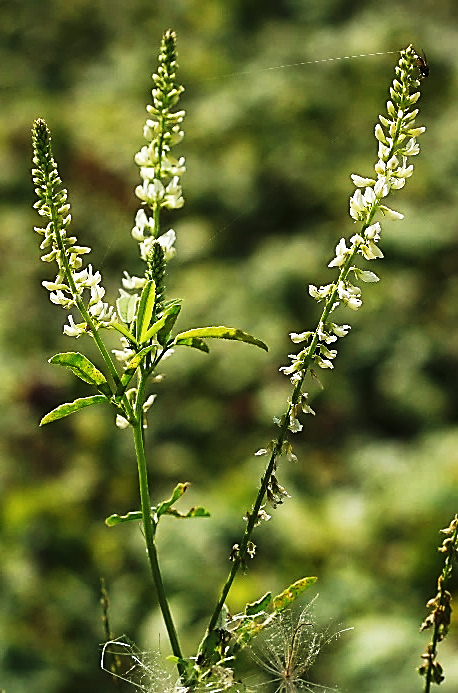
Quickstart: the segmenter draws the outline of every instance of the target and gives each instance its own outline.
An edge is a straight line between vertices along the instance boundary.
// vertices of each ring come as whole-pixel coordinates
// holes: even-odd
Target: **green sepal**
[[[80,379],[94,386],[107,397],[111,397],[112,393],[111,389],[105,377],[87,357],[78,352],[58,353],[49,359],[49,363],[67,367]]]
[[[121,378],[120,384],[116,392],[116,399],[122,397],[130,381],[134,375],[146,355],[154,349],[157,345],[151,345],[146,347],[139,352],[127,363],[126,368]]]
[[[103,395],[96,395],[77,399],[70,403],[65,403],[59,406],[47,414],[40,422],[40,426],[65,417],[82,409],[93,405],[108,402],[108,398]]]
[[[281,593],[273,598],[272,603],[272,609],[277,613],[282,611],[298,598],[307,588],[317,582],[317,577],[305,577],[293,583]]]
[[[139,299],[138,294],[127,294],[119,297],[116,301],[117,312],[124,324],[130,325],[134,321],[136,313],[137,305]]]
[[[146,341],[146,336],[153,315],[156,296],[156,284],[154,280],[150,279],[146,283],[142,291],[137,315],[136,332],[137,340],[140,345]]]
[[[174,344],[185,344],[189,346],[188,339],[201,339],[212,338],[233,340],[240,341],[257,346],[268,351],[268,347],[264,342],[245,332],[239,329],[223,326],[214,326],[210,327],[194,328],[178,334],[174,340]]]
[[[272,593],[268,592],[262,597],[258,600],[251,603],[247,603],[245,610],[245,614],[248,616],[253,616],[260,613],[264,611],[268,608],[272,601]]]

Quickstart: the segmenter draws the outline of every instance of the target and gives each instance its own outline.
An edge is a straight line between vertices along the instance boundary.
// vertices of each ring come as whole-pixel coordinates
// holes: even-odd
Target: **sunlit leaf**
[[[318,577],[305,577],[293,583],[281,593],[273,598],[272,607],[275,612],[279,612],[289,606],[293,602],[310,586],[316,583]]]
[[[223,326],[214,326],[210,327],[194,328],[178,334],[173,342],[179,344],[183,343],[190,338],[207,339],[207,338],[222,339],[240,341],[257,346],[267,351],[268,351],[268,347],[264,342],[245,332],[239,329]]]
[[[40,426],[65,417],[87,407],[109,401],[104,395],[95,395],[90,397],[82,398],[77,399],[70,403],[66,403],[59,406],[47,414],[40,422]]]

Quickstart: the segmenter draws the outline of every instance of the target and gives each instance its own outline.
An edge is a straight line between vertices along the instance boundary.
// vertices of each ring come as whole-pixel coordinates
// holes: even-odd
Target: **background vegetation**
[[[50,303],[40,281],[53,278],[39,259],[30,171],[30,128],[34,117],[44,116],[52,130],[56,158],[73,207],[74,229],[80,241],[93,247],[92,263],[101,268],[113,302],[123,268],[134,274],[139,266],[137,244],[129,237],[137,204],[132,191],[138,180],[132,154],[142,145],[141,131],[162,31],[170,27],[177,31],[187,136],[179,151],[187,157],[186,206],[169,219],[178,234],[178,256],[170,266],[169,293],[186,298],[180,328],[197,324],[235,324],[268,342],[269,355],[242,345],[214,345],[210,356],[183,350],[163,367],[168,373],[151,416],[150,440],[153,499],[163,499],[177,481],[192,481],[192,501],[211,508],[213,519],[161,526],[165,580],[187,653],[193,653],[227,568],[228,550],[241,535],[243,515],[262,471],[252,453],[272,437],[271,417],[281,412],[289,381],[277,371],[292,347],[286,334],[315,326],[317,305],[308,296],[308,283],[327,283],[334,244],[352,230],[347,210],[352,187],[348,174],[370,175],[377,151],[372,128],[385,103],[397,55],[279,67],[355,54],[396,51],[410,44],[426,52],[432,75],[424,82],[419,123],[427,125],[414,175],[393,204],[407,219],[385,226],[381,243],[386,259],[375,268],[383,281],[364,290],[364,309],[351,317],[352,333],[340,343],[335,372],[322,374],[323,392],[317,388],[312,403],[318,414],[294,441],[299,464],[281,468],[280,479],[292,496],[257,535],[258,555],[245,578],[239,578],[229,606],[236,610],[268,589],[278,590],[303,575],[318,575],[322,623],[355,627],[317,663],[316,680],[350,692],[420,691],[422,683],[415,670],[428,635],[417,633],[440,568],[439,532],[458,510],[458,241],[455,208],[457,200],[457,8],[454,0],[350,3],[344,0],[183,1],[108,0],[12,0],[3,4],[0,28],[2,313],[1,410],[3,498],[2,685],[8,692],[105,693],[114,687],[98,666],[98,646],[104,638],[98,601],[100,575],[108,581],[114,635],[127,633],[143,648],[157,647],[161,628],[138,527],[106,528],[105,516],[138,508],[136,468],[129,434],[113,430],[111,412],[95,409],[39,430],[38,421],[50,408],[88,392],[73,378],[45,363],[54,352],[76,348],[61,332],[65,314]],[[452,632],[439,657],[445,669],[444,693],[458,690],[457,627]]]

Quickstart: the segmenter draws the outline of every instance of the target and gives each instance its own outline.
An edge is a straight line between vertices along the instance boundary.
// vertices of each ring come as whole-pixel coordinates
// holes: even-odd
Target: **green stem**
[[[142,405],[144,400],[145,378],[141,377],[137,394],[136,421],[133,431],[139,478],[139,484],[144,534],[149,563],[158,598],[159,603],[173,653],[178,660],[177,666],[180,676],[185,676],[185,668],[182,662],[183,658],[177,633],[167,599],[160,569],[155,541],[155,534],[156,528],[154,524],[151,509],[151,503],[148,482],[148,475],[145,454],[142,415]]]
[[[237,573],[243,563],[253,531],[258,521],[258,515],[265,497],[270,479],[275,467],[276,460],[279,455],[288,430],[290,406],[286,415],[279,435],[273,450],[254,504],[249,516],[244,534],[239,547],[237,554],[234,559],[229,575],[224,585],[219,599],[208,626],[207,633],[211,633],[215,627]]]

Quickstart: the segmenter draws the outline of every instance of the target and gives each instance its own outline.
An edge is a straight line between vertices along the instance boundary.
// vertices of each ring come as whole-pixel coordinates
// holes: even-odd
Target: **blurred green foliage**
[[[179,153],[186,156],[185,207],[165,221],[178,231],[178,256],[169,267],[168,294],[186,299],[179,329],[202,324],[236,324],[269,343],[269,355],[240,344],[213,344],[210,356],[183,350],[163,366],[167,376],[151,413],[148,435],[153,500],[163,500],[178,481],[192,481],[186,500],[210,508],[212,520],[163,521],[160,531],[164,577],[187,655],[193,653],[227,572],[230,547],[240,538],[245,514],[262,471],[253,453],[273,436],[271,417],[280,413],[290,384],[277,370],[292,349],[287,333],[314,328],[318,309],[308,295],[308,283],[328,283],[334,275],[325,267],[339,238],[354,231],[348,214],[349,174],[371,175],[377,151],[372,129],[385,104],[396,55],[294,65],[333,57],[398,50],[410,44],[426,52],[432,75],[423,84],[418,123],[427,125],[414,175],[391,203],[406,216],[402,222],[384,224],[381,245],[387,259],[372,266],[383,281],[364,287],[364,306],[358,314],[340,314],[354,329],[340,344],[334,372],[322,374],[324,390],[312,385],[315,416],[293,440],[299,464],[280,468],[279,477],[292,496],[257,534],[258,554],[245,577],[238,578],[229,606],[235,611],[268,590],[278,591],[305,574],[319,576],[321,620],[355,627],[316,664],[316,681],[361,693],[422,690],[415,670],[428,635],[417,633],[440,568],[439,532],[458,510],[458,235],[453,211],[457,196],[457,9],[454,0],[349,3],[344,0],[183,1],[105,0],[13,0],[3,4],[0,31],[0,158],[2,268],[1,371],[3,638],[0,685],[11,692],[100,693],[114,689],[110,678],[98,669],[99,645],[104,638],[99,601],[99,578],[106,577],[114,635],[126,633],[143,648],[166,646],[138,527],[106,528],[104,517],[138,508],[136,468],[130,435],[114,429],[111,413],[100,407],[39,430],[37,421],[58,403],[89,394],[83,384],[45,362],[55,352],[84,347],[61,335],[65,312],[50,304],[40,282],[53,276],[40,262],[30,173],[30,126],[39,115],[49,123],[61,175],[69,191],[76,236],[94,249],[90,261],[101,271],[113,302],[122,271],[139,272],[137,244],[129,237],[137,205],[132,189],[138,182],[133,155],[143,143],[141,133],[162,31],[169,27],[177,31],[186,136]],[[438,655],[446,674],[443,693],[458,690],[457,632],[453,632]]]

